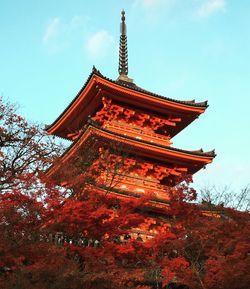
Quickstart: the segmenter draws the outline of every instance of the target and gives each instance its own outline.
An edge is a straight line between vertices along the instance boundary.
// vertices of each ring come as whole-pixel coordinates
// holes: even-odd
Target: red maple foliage
[[[9,190],[15,187],[21,188],[23,183],[26,188],[26,181],[29,181],[30,175],[35,174],[42,170],[46,169],[62,152],[62,145],[57,145],[52,139],[48,137],[44,130],[38,125],[29,123],[22,117],[16,113],[17,109],[17,106],[10,103],[6,102],[0,97],[0,194]]]
[[[156,213],[149,205],[151,196],[136,198],[119,198],[111,194],[100,194],[92,185],[79,197],[71,196],[69,190],[60,188],[48,182],[42,177],[41,168],[46,168],[60,152],[60,148],[44,135],[36,126],[30,125],[13,110],[13,106],[1,102],[0,129],[1,133],[0,150],[1,183],[0,190],[0,288],[39,289],[59,288],[72,289],[84,288],[89,289],[138,288],[143,289],[152,288],[239,289],[247,289],[250,282],[248,273],[250,264],[249,255],[249,213],[219,207],[209,208],[195,204],[196,193],[189,185],[190,180],[186,178],[177,187],[169,189],[170,200],[164,211]],[[65,175],[71,175],[68,166]],[[146,231],[144,235],[141,234],[142,228]],[[146,235],[152,231],[156,233]]]

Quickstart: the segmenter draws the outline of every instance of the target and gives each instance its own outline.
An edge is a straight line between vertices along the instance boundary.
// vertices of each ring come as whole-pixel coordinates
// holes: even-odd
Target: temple
[[[121,197],[135,197],[150,193],[153,203],[165,204],[168,199],[168,188],[177,185],[183,175],[192,175],[213,161],[215,155],[214,151],[206,152],[202,150],[191,151],[174,148],[172,144],[172,138],[179,133],[208,108],[207,102],[183,101],[171,99],[146,90],[136,85],[132,79],[128,77],[128,63],[127,40],[125,18],[125,12],[122,10],[118,76],[117,80],[112,80],[104,76],[94,67],[83,87],[69,105],[47,129],[47,133],[72,141],[72,143],[57,163],[56,163],[47,171],[47,175],[50,179],[59,180],[61,185],[70,187],[70,181],[62,178],[62,170],[71,165],[76,169],[75,173],[70,173],[72,176],[71,180],[79,180],[87,170],[93,175],[90,182],[76,192],[76,196],[81,195],[81,190],[85,190],[89,186],[95,187],[100,193],[108,191]],[[79,158],[81,154],[81,166],[74,166]]]

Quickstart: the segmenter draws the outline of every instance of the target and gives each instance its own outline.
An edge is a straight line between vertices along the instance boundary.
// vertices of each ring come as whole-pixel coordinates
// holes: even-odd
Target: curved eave
[[[122,144],[134,149],[129,151],[133,154],[133,150],[136,151],[136,154],[142,157],[145,157],[165,163],[171,163],[176,164],[182,166],[186,166],[188,169],[188,173],[193,174],[208,164],[211,163],[215,155],[213,151],[212,152],[190,151],[182,150],[174,148],[168,146],[158,145],[145,141],[134,139],[130,137],[117,134],[104,129],[99,128],[89,125],[88,127],[82,134],[77,141],[73,143],[63,155],[60,160],[60,163],[50,168],[47,173],[47,176],[53,175],[60,167],[60,164],[69,162],[71,158],[77,153],[77,151],[83,147],[86,141],[94,137],[95,138],[108,143],[112,142],[116,142]]]
[[[108,96],[119,102],[139,108],[149,110],[155,113],[159,113],[163,115],[170,114],[176,115],[174,114],[182,115],[183,120],[179,126],[172,129],[172,136],[175,135],[205,111],[207,107],[207,103],[195,103],[191,101],[181,101],[169,99],[144,90],[136,86],[121,83],[117,81],[113,81],[101,75],[97,70],[93,70],[82,89],[68,106],[54,122],[49,126],[46,129],[48,133],[62,137],[67,138],[67,132],[73,132],[83,125],[89,115],[93,115],[101,104],[101,100],[104,95]]]

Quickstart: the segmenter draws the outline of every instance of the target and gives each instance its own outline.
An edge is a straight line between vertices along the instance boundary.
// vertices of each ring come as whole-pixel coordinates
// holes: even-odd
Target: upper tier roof
[[[94,115],[102,103],[102,97],[106,96],[111,98],[116,102],[156,114],[163,116],[176,116],[181,117],[182,121],[175,126],[168,129],[171,136],[175,135],[188,125],[202,113],[203,113],[208,106],[207,101],[198,103],[193,100],[191,101],[183,101],[171,99],[145,90],[130,82],[119,80],[114,81],[104,76],[94,67],[86,82],[76,96],[66,108],[53,123],[46,128],[49,134],[55,135],[68,139],[67,134],[78,131],[84,124],[87,120],[89,116]]]
[[[168,97],[157,94],[144,89],[136,85],[135,83],[121,80],[120,79],[116,80],[113,80],[104,76],[103,75],[101,72],[94,67],[93,66],[92,72],[113,83],[115,83],[121,85],[121,86],[129,88],[133,90],[147,94],[159,98],[173,102],[183,104],[192,106],[201,107],[207,108],[208,106],[207,101],[199,102],[196,103],[195,100],[185,101],[177,100],[169,98]]]

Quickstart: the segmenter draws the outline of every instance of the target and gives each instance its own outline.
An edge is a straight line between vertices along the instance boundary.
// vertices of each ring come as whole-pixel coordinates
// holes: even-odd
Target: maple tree
[[[224,207],[230,207],[240,211],[249,211],[250,209],[250,183],[242,188],[238,191],[236,191],[230,188],[231,187],[226,185],[226,186],[219,188],[215,186],[206,186],[201,189],[200,194],[200,201],[207,204],[208,205],[215,206],[213,205]]]
[[[44,131],[41,126],[35,124],[31,124],[17,113],[17,106],[5,101],[0,96],[0,193],[7,191],[19,185],[19,187],[29,178],[29,174],[35,174],[47,168],[62,152],[62,144],[58,145],[50,138],[47,135]]]
[[[171,288],[224,289],[228,288],[247,289],[249,282],[249,220],[249,213],[221,207],[200,205],[193,203],[196,199],[196,192],[189,186],[190,180],[187,175],[179,185],[168,189],[169,201],[164,210],[156,212],[150,201],[151,196],[128,198],[120,198],[110,193],[110,186],[105,194],[100,194],[95,187],[94,178],[95,171],[88,171],[86,162],[81,177],[77,178],[79,167],[83,168],[84,160],[81,154],[73,160],[74,166],[68,164],[64,177],[69,179],[72,187],[64,189],[56,186],[43,177],[42,170],[49,166],[61,152],[61,148],[45,135],[37,126],[31,125],[22,118],[17,115],[14,107],[1,101],[1,117],[0,121],[1,141],[1,153],[0,158],[1,170],[0,221],[0,288],[37,288],[94,289],[133,288]],[[103,170],[110,165],[110,160],[106,156],[95,170]],[[109,172],[114,174],[120,169],[117,163],[114,169],[110,167]],[[83,193],[75,197],[75,192],[81,189]]]

